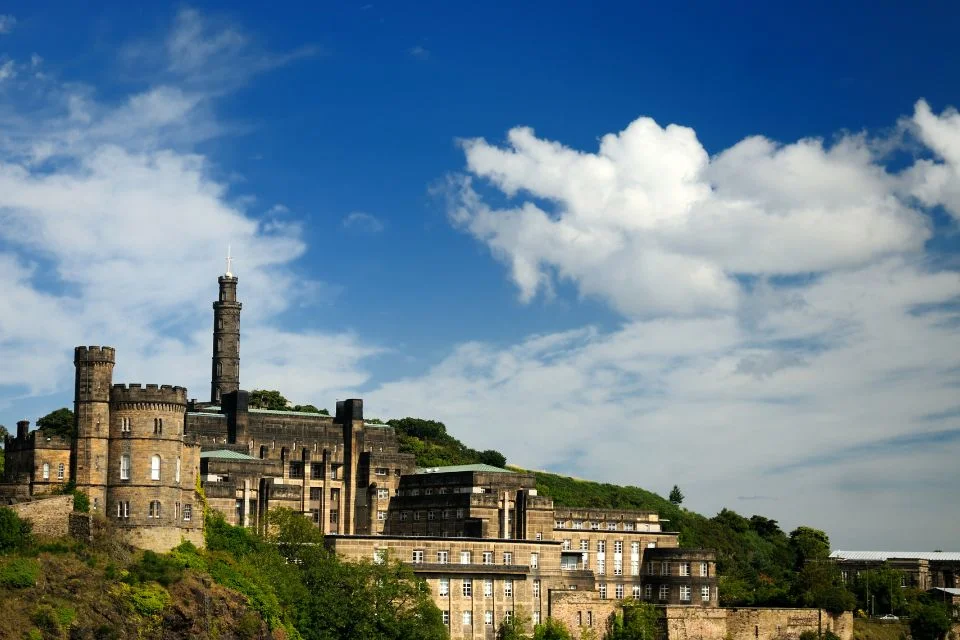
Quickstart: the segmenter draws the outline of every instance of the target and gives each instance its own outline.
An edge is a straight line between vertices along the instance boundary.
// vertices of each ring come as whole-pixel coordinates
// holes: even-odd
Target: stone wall
[[[825,611],[814,609],[772,608],[704,608],[684,606],[664,607],[665,625],[668,640],[796,640],[803,631],[824,632],[831,631],[844,640],[853,640],[853,626],[852,613],[848,612],[835,616]]]
[[[563,622],[575,637],[580,637],[592,629],[599,638],[603,636],[609,616],[619,609],[619,602],[609,599],[600,599],[596,592],[586,591],[576,591],[550,590],[549,595],[549,604],[548,615],[552,618]]]
[[[37,535],[45,537],[59,537],[69,535],[69,517],[73,510],[73,495],[63,495],[50,497],[38,500],[11,505],[10,508],[16,512],[20,518],[30,521],[33,527],[33,532]]]
[[[127,530],[117,529],[116,532],[130,545],[160,553],[169,551],[186,540],[191,542],[201,549],[204,545],[204,538],[202,529],[185,529],[174,526],[164,526],[162,527],[144,527],[132,528]]]

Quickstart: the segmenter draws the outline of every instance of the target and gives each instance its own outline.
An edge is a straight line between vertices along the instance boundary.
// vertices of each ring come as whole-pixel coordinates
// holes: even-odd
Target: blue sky
[[[960,101],[954,77],[960,58],[952,31],[960,10],[951,4],[808,3],[793,9],[724,3],[689,8],[605,3],[491,3],[287,4],[278,12],[254,3],[77,7],[73,3],[13,2],[0,10],[0,310],[0,424],[36,417],[71,401],[73,345],[103,343],[118,347],[117,380],[185,384],[200,399],[208,390],[210,306],[227,242],[233,245],[244,308],[242,386],[279,388],[296,401],[328,406],[339,398],[362,394],[373,415],[437,417],[471,446],[498,448],[517,464],[666,491],[677,482],[693,508],[711,514],[724,507],[825,528],[842,547],[946,548],[960,531],[960,516],[950,508],[960,444],[957,226],[960,210]],[[923,528],[886,527],[891,511]]]

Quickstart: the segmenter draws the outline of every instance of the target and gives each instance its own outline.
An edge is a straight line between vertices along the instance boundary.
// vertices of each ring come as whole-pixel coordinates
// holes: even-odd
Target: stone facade
[[[882,567],[888,567],[903,572],[903,586],[924,590],[936,588],[960,588],[960,553],[936,551],[930,552],[838,551],[831,553],[832,560],[839,566],[843,580],[847,582],[852,581],[862,572]]]
[[[770,608],[717,608],[705,609],[697,607],[668,606],[663,609],[665,640],[797,640],[802,632],[809,631],[820,634],[830,630],[844,640],[853,640],[853,617],[851,612],[834,615],[819,609]]]
[[[19,493],[29,495],[48,494],[70,481],[70,465],[71,439],[39,429],[29,432],[29,421],[23,420],[17,423],[17,431],[14,437],[6,436],[4,444],[5,460],[5,482],[12,486],[6,491],[0,490],[0,496],[14,497]],[[19,492],[12,487],[17,486],[27,487],[25,491]]]
[[[69,535],[69,519],[73,509],[73,495],[60,495],[14,504],[9,507],[15,511],[19,517],[30,521],[35,534],[46,537],[61,537]]]

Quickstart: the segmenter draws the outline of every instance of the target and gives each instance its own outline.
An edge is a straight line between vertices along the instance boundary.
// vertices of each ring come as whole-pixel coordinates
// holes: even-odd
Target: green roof
[[[205,451],[201,452],[200,457],[202,459],[225,459],[232,460],[255,461],[258,459],[248,455],[230,450],[222,450]]]
[[[432,467],[416,468],[416,474],[441,473],[475,472],[512,473],[516,472],[486,464],[468,464],[466,465],[458,465],[438,467]]]

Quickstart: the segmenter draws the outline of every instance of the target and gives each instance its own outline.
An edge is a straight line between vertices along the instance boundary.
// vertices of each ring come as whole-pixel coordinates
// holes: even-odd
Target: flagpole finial
[[[225,275],[228,277],[232,277],[231,268],[232,259],[231,254],[231,247],[228,243],[228,249],[226,259],[226,270]]]

